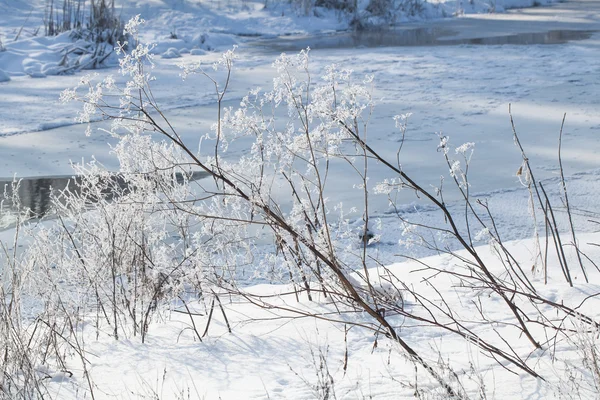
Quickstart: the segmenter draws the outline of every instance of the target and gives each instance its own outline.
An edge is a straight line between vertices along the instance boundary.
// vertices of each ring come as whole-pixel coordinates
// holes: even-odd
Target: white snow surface
[[[404,357],[400,346],[355,325],[345,335],[345,328],[368,320],[363,313],[342,309],[342,313],[326,298],[316,295],[312,302],[303,297],[297,302],[291,286],[262,284],[246,288],[247,293],[265,298],[265,308],[260,308],[239,297],[222,295],[223,308],[233,332],[228,332],[225,320],[219,309],[215,309],[208,335],[201,342],[196,338],[190,318],[182,304],[176,304],[172,310],[163,310],[150,326],[146,344],[135,338],[116,341],[106,332],[98,332],[90,325],[83,337],[96,397],[104,399],[122,399],[157,395],[161,398],[230,399],[316,399],[326,386],[321,374],[331,375],[330,396],[345,399],[413,399],[416,388],[423,390],[435,389],[438,384]],[[495,345],[504,346],[500,339],[493,340],[496,330],[509,340],[512,351],[545,377],[545,381],[528,376],[512,367],[505,369],[492,359],[481,355],[474,344],[456,337],[439,328],[426,328],[417,322],[398,315],[390,318],[403,339],[418,352],[428,354],[426,361],[433,364],[441,360],[449,363],[468,389],[494,399],[565,398],[565,378],[569,370],[579,368],[577,342],[563,341],[543,344],[556,350],[557,357],[553,360],[548,350],[536,351],[525,337],[517,335],[499,298],[468,288],[461,288],[458,281],[443,272],[433,277],[423,271],[424,263],[445,272],[460,271],[459,263],[447,256],[433,256],[419,261],[393,264],[383,270],[371,270],[372,279],[376,279],[378,272],[388,277],[391,272],[417,292],[436,297],[430,285],[449,288],[443,293],[451,310],[466,321],[478,318],[478,307],[482,307],[493,324],[466,324],[474,333],[492,340]],[[573,289],[559,279],[558,264],[553,264],[550,282],[544,287],[541,274],[530,278],[549,299],[574,307],[580,312],[598,316],[599,300],[592,296],[600,291],[600,285],[577,283]],[[59,399],[79,398],[86,382],[74,359],[71,377],[59,372],[47,372],[51,377],[49,388]],[[533,241],[526,240],[509,243],[508,248],[523,266],[532,263]],[[195,325],[201,335],[207,323],[210,304],[189,303]],[[580,382],[578,387],[584,399],[596,398],[591,379]],[[481,247],[476,250],[487,263],[494,262],[501,268],[491,248]],[[421,306],[408,295],[403,299],[405,309],[418,313]],[[336,322],[303,317],[302,313],[329,313]],[[598,246],[584,245],[580,249],[594,260],[600,255]],[[599,233],[580,236],[581,243],[598,243]],[[598,282],[600,274],[593,272],[591,280]],[[575,262],[574,254],[569,252],[569,260]]]

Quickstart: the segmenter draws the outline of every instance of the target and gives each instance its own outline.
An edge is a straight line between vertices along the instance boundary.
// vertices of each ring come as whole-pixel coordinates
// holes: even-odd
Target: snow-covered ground
[[[100,332],[99,340],[95,339],[97,333],[91,325],[87,331],[86,350],[97,398],[287,399],[411,399],[420,391],[426,392],[439,386],[420,368],[417,374],[414,364],[405,357],[400,347],[382,336],[356,325],[363,323],[369,318],[356,310],[342,308],[342,315],[330,299],[318,296],[311,301],[302,297],[298,303],[291,286],[273,285],[258,285],[246,288],[264,308],[259,308],[240,297],[222,296],[225,313],[232,330],[230,334],[222,313],[216,308],[206,337],[199,341],[193,329],[202,334],[209,321],[210,304],[190,304],[194,326],[182,303],[151,325],[146,343],[142,344],[136,339],[115,341],[108,332]],[[516,336],[511,323],[498,299],[470,288],[461,287],[457,278],[442,274],[434,278],[422,270],[424,265],[447,272],[461,271],[455,259],[448,256],[433,256],[417,262],[400,263],[389,266],[383,276],[392,272],[417,292],[434,299],[436,295],[432,288],[454,288],[443,293],[450,308],[477,334],[504,348],[498,333],[509,339],[513,352],[544,375],[545,381],[528,376],[512,367],[501,368],[494,359],[480,355],[476,345],[452,335],[439,328],[431,328],[400,315],[390,317],[402,337],[430,363],[449,363],[467,389],[487,399],[594,399],[597,393],[590,375],[568,387],[569,378],[577,379],[578,355],[587,336],[544,343],[545,350],[533,350],[525,337]],[[547,286],[540,285],[540,292],[552,299],[564,299],[566,305],[576,307],[580,312],[597,315],[597,300],[588,297],[600,291],[598,284],[569,286],[558,279],[552,279]],[[73,377],[56,374],[50,381],[49,388],[59,398],[79,398],[76,392],[86,385],[80,369],[72,369]],[[510,243],[509,249],[524,266],[531,263],[532,240]],[[417,315],[426,311],[406,293],[403,310]],[[496,256],[490,249],[478,248],[481,258],[498,264]],[[489,320],[498,322],[487,324],[469,323],[479,319],[476,302]],[[594,259],[600,255],[597,246],[585,245],[581,250]],[[600,235],[594,234],[580,237],[583,243],[597,243]],[[419,398],[448,398],[443,393],[432,397],[421,393]],[[324,319],[311,319],[311,313],[324,315]],[[539,285],[543,277],[537,276],[531,280]]]
[[[311,45],[311,66],[318,75],[326,65],[334,63],[353,70],[358,76],[374,74],[375,95],[379,100],[369,127],[372,146],[393,160],[401,139],[391,119],[398,114],[411,113],[401,156],[403,169],[425,186],[439,184],[439,176],[448,172],[438,149],[439,133],[450,136],[453,145],[475,142],[470,178],[472,194],[488,201],[505,240],[525,239],[509,244],[524,265],[531,265],[534,243],[529,238],[533,233],[527,202],[528,193],[515,174],[522,160],[514,144],[508,109],[510,103],[516,127],[538,179],[542,179],[554,199],[558,194],[557,142],[563,114],[567,113],[564,131],[562,156],[578,231],[597,232],[600,131],[600,36],[592,31],[600,31],[600,1],[583,0],[493,14],[468,13],[488,10],[491,4],[463,1],[466,16],[429,20],[452,15],[461,5],[451,1],[428,5],[423,21],[403,15],[401,29],[437,29],[447,39],[481,38],[561,30],[590,31],[590,38],[561,44],[422,46],[401,47],[319,48],[319,36],[348,28],[347,22],[334,13],[305,16],[289,6],[278,3],[264,9],[261,3],[168,1],[124,3],[124,15],[140,14],[147,19],[143,39],[157,41],[154,94],[180,134],[194,149],[216,118],[215,96],[209,81],[196,76],[181,82],[179,63],[213,63],[219,56],[218,52],[238,43],[239,59],[225,106],[236,106],[250,88],[270,86],[277,46],[290,40],[263,40],[287,34]],[[271,398],[310,399],[322,396],[331,373],[330,397],[345,398],[411,398],[418,387],[434,387],[426,373],[415,374],[415,367],[392,342],[354,326],[345,336],[343,324],[306,318],[292,318],[282,310],[256,308],[240,298],[222,298],[233,332],[229,334],[220,313],[216,311],[208,337],[196,342],[188,315],[167,311],[151,325],[147,342],[142,345],[137,339],[114,341],[104,331],[96,341],[96,331],[90,328],[85,341],[96,398],[220,398]],[[18,0],[0,3],[0,38],[6,48],[0,57],[0,117],[0,177],[72,174],[70,163],[97,158],[112,171],[119,168],[106,143],[115,143],[107,133],[95,129],[90,138],[83,135],[84,127],[72,124],[79,105],[57,105],[61,91],[75,85],[87,71],[65,76],[31,77],[28,71],[48,71],[66,37],[51,39],[32,36],[42,17],[44,8],[33,0]],[[527,339],[514,337],[513,350],[543,373],[548,382],[509,372],[476,351],[475,346],[439,330],[404,324],[401,316],[392,318],[404,336],[420,352],[432,355],[428,361],[451,360],[452,367],[474,387],[485,383],[485,399],[566,398],[571,388],[561,386],[577,355],[574,343],[555,343],[558,356],[553,365],[547,353],[533,352]],[[383,195],[371,199],[372,217],[382,219],[381,227],[373,229],[382,239],[368,251],[426,294],[418,263],[396,264],[402,232]],[[553,274],[549,286],[541,286],[541,275],[531,277],[551,299],[567,300],[569,305],[598,317],[596,298],[583,299],[600,291],[596,284],[567,286]],[[80,398],[86,384],[82,371],[73,369],[73,377],[51,374],[50,387],[58,398]],[[465,321],[476,317],[467,302],[478,300],[476,291],[458,288],[449,280],[439,283],[453,310],[460,310]],[[330,181],[329,194],[333,203],[360,204],[362,192],[353,188],[352,178],[340,171],[341,176]],[[413,194],[408,192],[403,212],[416,222],[435,225],[440,212],[413,202]],[[299,307],[310,312],[329,312],[335,308],[324,299],[297,304],[293,295],[274,296],[274,305]],[[598,233],[579,236],[585,253],[594,261],[600,254],[597,250]],[[273,285],[250,287],[247,291],[266,296],[286,292],[289,288]],[[485,300],[490,320],[510,322],[493,300]],[[198,329],[207,325],[207,304],[192,304]],[[422,260],[433,268],[456,269],[445,255]],[[494,2],[497,11],[534,2]],[[121,83],[116,67],[95,71],[101,78],[111,74]],[[373,181],[386,178],[384,169],[372,164]],[[233,147],[229,153],[232,159],[247,153],[248,149]],[[449,209],[458,212],[461,206],[449,192]],[[365,315],[352,313],[347,319],[348,324],[365,320]],[[492,326],[474,327],[480,335],[493,335]],[[582,398],[594,398],[594,387],[582,387]],[[422,257],[432,252],[412,248],[409,255]],[[181,58],[160,57],[172,47]],[[12,231],[4,231],[0,237],[7,244]],[[487,250],[479,249],[486,258],[493,259]],[[19,41],[12,40],[23,26]]]
[[[351,17],[335,11],[318,7],[302,8],[299,2],[287,2],[220,0],[201,1],[193,0],[166,0],[148,1],[122,0],[115,3],[123,19],[127,20],[137,14],[141,14],[148,22],[148,27],[142,39],[157,43],[156,53],[161,54],[171,48],[178,50],[208,50],[225,46],[244,40],[244,37],[273,36],[331,32],[348,29]],[[12,0],[0,3],[0,12],[3,18],[0,27],[0,39],[8,51],[0,57],[0,66],[11,75],[25,74],[41,76],[45,65],[58,62],[65,44],[69,41],[67,33],[54,38],[43,37],[44,29],[43,22],[49,14],[48,2],[44,0]],[[443,0],[445,1],[422,2],[420,6],[411,8],[407,5],[399,5],[394,12],[395,16],[391,23],[400,24],[409,21],[429,20],[476,13],[501,12],[509,8],[553,3],[553,0],[534,1],[530,0],[483,0],[471,1]],[[369,2],[361,1],[357,3],[361,14]],[[61,9],[57,3],[54,10],[56,18],[60,17]],[[50,75],[56,74],[48,70]]]

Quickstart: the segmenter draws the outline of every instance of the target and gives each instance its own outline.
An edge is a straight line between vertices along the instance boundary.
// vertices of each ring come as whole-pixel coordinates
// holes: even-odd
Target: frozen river
[[[411,113],[401,158],[402,168],[425,186],[439,184],[440,175],[448,173],[438,149],[438,133],[448,135],[455,146],[468,142],[476,143],[470,178],[473,193],[507,192],[521,186],[515,173],[520,165],[520,155],[514,145],[508,110],[511,103],[517,130],[540,179],[556,177],[558,135],[563,114],[567,113],[563,142],[563,162],[568,176],[584,172],[595,175],[600,153],[600,56],[600,1],[576,1],[500,14],[478,15],[403,26],[397,30],[356,35],[345,33],[316,37],[288,37],[259,41],[250,39],[239,47],[240,61],[237,65],[227,106],[235,106],[247,91],[256,86],[268,88],[273,75],[271,64],[278,52],[311,47],[311,65],[316,75],[327,65],[333,63],[352,69],[357,76],[375,75],[375,97],[379,99],[369,127],[373,147],[393,160],[401,140],[391,118],[397,114]],[[26,77],[16,78],[0,87],[0,122],[0,177],[71,175],[70,164],[95,157],[110,169],[118,168],[107,144],[114,140],[100,130],[86,138],[82,126],[70,125],[77,106],[58,107],[55,103],[61,90],[77,83],[79,75],[36,80]],[[200,136],[209,129],[216,116],[214,98],[208,81],[196,78],[181,83],[177,64],[182,61],[212,61],[216,54],[199,57],[188,56],[175,60],[158,59],[154,92],[181,136],[196,149]],[[333,202],[360,204],[362,194],[352,188],[347,179],[331,179],[329,190]],[[374,163],[370,168],[373,181],[391,176]],[[373,211],[385,212],[388,200],[381,198],[372,202]],[[233,147],[229,157],[237,158],[249,149]],[[117,72],[102,70],[100,76]]]

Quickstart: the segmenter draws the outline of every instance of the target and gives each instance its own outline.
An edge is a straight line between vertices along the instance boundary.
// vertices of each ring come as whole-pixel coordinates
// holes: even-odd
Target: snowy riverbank
[[[262,3],[125,2],[124,14],[144,14],[143,39],[158,42],[149,102],[157,101],[179,138],[197,158],[191,168],[197,170],[204,163],[217,172],[213,178],[172,184],[170,172],[187,169],[191,159],[137,135],[127,138],[118,149],[108,121],[93,123],[90,137],[73,120],[82,104],[57,105],[61,91],[77,85],[85,73],[61,76],[44,73],[67,38],[30,38],[42,10],[34,0],[22,0],[0,5],[0,32],[6,51],[0,53],[0,67],[10,79],[0,84],[0,177],[71,175],[72,164],[95,159],[111,171],[119,170],[118,151],[135,189],[113,187],[125,201],[99,201],[112,185],[101,168],[90,167],[89,198],[71,197],[63,218],[0,231],[0,346],[7,354],[0,368],[0,396],[26,388],[40,398],[73,399],[447,399],[452,392],[464,399],[596,399],[599,387],[600,247],[598,194],[600,190],[600,0],[577,1],[494,14],[474,14],[431,21],[461,8],[486,12],[489,2],[439,3],[398,29],[436,29],[442,39],[472,39],[551,31],[586,31],[581,40],[484,46],[476,44],[345,48],[320,48],[314,39],[349,26],[334,13],[305,17],[286,4],[262,8]],[[274,81],[276,48],[259,39],[287,34],[309,40],[311,84],[318,85],[330,64],[353,70],[354,83],[372,85],[374,108],[363,111],[369,129],[356,122],[358,140],[337,140],[339,125],[327,119],[352,101],[353,87],[341,82],[332,97],[327,84],[305,92],[316,97],[306,111],[318,157],[337,153],[317,168],[297,131],[303,119],[282,106],[268,123],[254,125],[252,112],[227,120],[232,131],[241,120],[250,136],[230,137],[226,151],[207,136],[218,115],[213,82],[198,74],[181,81],[182,68],[199,62],[221,79],[227,74],[210,69],[222,50],[240,44],[224,106],[236,108],[247,92],[259,86],[268,91],[287,77]],[[384,181],[393,186],[403,172],[426,190],[405,184],[397,192],[375,194],[374,185]],[[548,198],[532,198],[527,161]],[[127,82],[115,67],[94,71],[99,81],[113,74],[117,86]],[[361,152],[361,137],[389,164]],[[512,6],[530,6],[528,0],[494,3],[496,11]],[[394,125],[394,116],[410,113],[405,130]],[[527,155],[526,161],[516,146],[511,118]],[[37,205],[40,188],[32,183],[29,195]],[[6,41],[23,25],[23,39]],[[564,173],[568,192],[568,210],[561,178]],[[260,155],[270,160],[263,176]],[[562,167],[557,163],[560,131]],[[318,172],[328,166],[323,182]],[[218,152],[220,165],[210,158]]]

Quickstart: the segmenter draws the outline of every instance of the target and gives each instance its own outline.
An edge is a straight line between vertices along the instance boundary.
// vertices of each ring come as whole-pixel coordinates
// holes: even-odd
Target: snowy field
[[[338,12],[319,10],[309,16],[290,4],[222,1],[124,1],[122,16],[143,15],[140,39],[155,42],[152,93],[185,144],[202,155],[211,150],[215,140],[203,139],[217,119],[216,95],[211,82],[198,74],[181,80],[182,65],[210,65],[235,44],[238,57],[223,105],[236,108],[248,92],[258,86],[269,91],[276,71],[272,65],[282,48],[291,54],[310,46],[310,68],[316,79],[332,64],[351,69],[358,80],[371,75],[375,106],[369,119],[368,144],[385,159],[395,160],[400,146],[401,170],[433,192],[445,175],[444,205],[457,219],[461,233],[470,228],[460,190],[452,184],[439,137],[448,136],[453,147],[474,143],[468,174],[470,196],[488,205],[505,248],[493,243],[485,233],[470,232],[472,254],[453,239],[433,247],[419,227],[444,227],[447,222],[440,210],[410,189],[398,192],[393,209],[386,195],[373,195],[375,183],[396,177],[383,163],[372,161],[369,167],[369,229],[375,240],[364,247],[359,237],[365,226],[360,176],[344,163],[332,163],[326,192],[329,204],[345,204],[348,229],[339,237],[341,262],[368,260],[347,278],[365,287],[363,272],[377,281],[378,294],[364,292],[367,302],[381,294],[391,305],[385,318],[401,338],[465,398],[494,399],[599,399],[598,300],[600,273],[593,264],[599,257],[598,212],[600,131],[600,0],[580,0],[549,5],[525,0],[427,3],[420,15],[398,14],[395,29],[435,36],[433,45],[420,45],[418,36],[410,46],[335,47],[335,37],[346,37],[349,22]],[[111,323],[95,325],[94,307],[76,311],[80,326],[64,353],[62,369],[49,364],[35,366],[48,398],[147,399],[348,399],[449,398],[449,392],[387,332],[378,319],[346,298],[335,300],[319,291],[319,281],[311,281],[312,302],[306,292],[296,295],[300,282],[285,284],[269,275],[254,280],[244,275],[241,287],[214,292],[198,300],[188,291],[153,311],[144,342],[124,320],[120,339],[115,341]],[[44,14],[43,2],[35,0],[5,0],[0,3],[0,35],[5,51],[0,51],[0,178],[73,175],[72,164],[96,159],[111,172],[121,169],[113,150],[119,140],[110,135],[108,121],[93,121],[91,137],[84,134],[86,126],[73,122],[82,105],[58,103],[59,95],[91,72],[100,80],[112,75],[119,86],[129,78],[119,73],[116,55],[105,69],[56,76],[61,50],[73,44],[65,34],[50,38],[35,33]],[[551,237],[539,222],[535,231],[521,153],[515,143],[509,105],[517,132],[537,180],[543,183],[554,206],[566,253],[560,261],[555,252],[546,255],[549,277],[546,283],[538,247]],[[529,328],[541,347],[533,347],[499,293],[472,282],[475,253],[496,277],[513,277],[513,264],[521,266],[536,295],[519,293],[520,283],[499,290],[514,295]],[[585,255],[589,284],[579,268],[564,205],[558,158],[558,141],[564,115],[561,156],[580,253]],[[276,256],[273,241],[261,236],[252,249],[251,267]],[[27,227],[23,244],[53,235],[53,219]],[[6,275],[12,255],[15,229],[0,231],[4,252],[0,262]],[[245,140],[232,143],[223,160],[233,163],[253,155]],[[292,201],[275,185],[272,195],[284,214],[292,212]],[[25,321],[34,321],[37,299],[24,301]],[[573,288],[566,283],[560,266],[566,260],[572,267]],[[409,114],[404,135],[394,124],[394,115]],[[501,349],[506,359],[482,350],[486,345]],[[50,278],[48,282],[69,286],[71,277]],[[514,44],[479,45],[486,38]],[[560,37],[583,31],[578,40],[564,41]],[[554,326],[574,331],[567,335],[554,335]],[[195,183],[203,190],[211,191],[208,179]],[[425,238],[425,245],[411,239],[411,234]],[[65,302],[77,303],[79,292]],[[465,42],[445,46],[443,40]],[[0,214],[0,223],[14,221]]]

